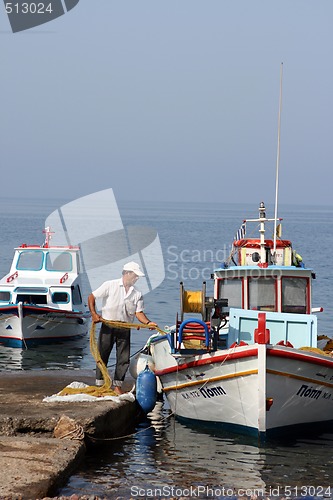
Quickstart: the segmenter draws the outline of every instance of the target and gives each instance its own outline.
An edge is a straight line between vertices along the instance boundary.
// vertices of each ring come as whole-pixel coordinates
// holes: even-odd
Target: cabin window
[[[284,277],[283,276],[282,280],[282,312],[293,313],[305,314],[307,309],[307,292],[308,278]]]
[[[48,290],[46,287],[24,287],[20,286],[22,287],[16,287],[14,290],[15,293],[20,294],[24,294],[28,295],[35,294],[47,294]]]
[[[11,295],[10,292],[6,291],[0,291],[0,302],[9,302],[10,300]]]
[[[257,278],[248,278],[248,297],[249,309],[253,310],[272,311],[276,311],[276,282],[275,278],[271,277],[261,277]]]
[[[43,305],[47,304],[47,297],[46,295],[28,294],[18,294],[16,299],[16,303],[22,302],[23,303],[28,304],[32,304],[37,305],[35,304]]]
[[[26,250],[20,253],[18,259],[16,268],[19,270],[34,271],[38,271],[42,269],[43,263],[43,251],[35,250]]]
[[[54,292],[52,295],[52,302],[55,303],[69,303],[70,300],[69,295],[67,292]]]
[[[82,304],[82,297],[81,293],[80,288],[77,284],[76,286],[72,287],[72,295],[73,305],[77,305]]]
[[[16,287],[14,291],[17,295],[16,296],[16,303],[21,302],[29,304],[47,304],[47,288],[43,287]]]
[[[49,252],[46,257],[46,266],[45,266],[47,271],[54,271],[67,272],[72,270],[72,255],[68,252]]]
[[[219,281],[219,298],[224,299],[228,299],[228,307],[238,308],[242,308],[242,279],[236,278],[231,279],[223,279]]]

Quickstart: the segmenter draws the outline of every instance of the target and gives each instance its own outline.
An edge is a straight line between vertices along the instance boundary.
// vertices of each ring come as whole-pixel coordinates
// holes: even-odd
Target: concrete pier
[[[115,402],[111,401],[83,402],[43,402],[44,397],[56,394],[72,382],[76,381],[94,385],[95,379],[94,371],[56,370],[48,371],[0,372],[0,498],[11,499],[34,500],[48,496],[54,496],[58,488],[64,485],[69,477],[77,468],[84,459],[87,447],[92,444],[97,445],[113,438],[128,434],[134,429],[135,424],[141,416],[137,402],[125,401]],[[61,438],[54,436],[55,428],[59,428],[59,423],[66,419],[71,421],[80,431],[77,435],[69,433]],[[125,387],[128,391],[135,381],[131,380],[125,382]]]

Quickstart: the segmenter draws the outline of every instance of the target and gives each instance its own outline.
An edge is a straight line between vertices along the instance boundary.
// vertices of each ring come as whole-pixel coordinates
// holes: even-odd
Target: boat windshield
[[[42,269],[43,265],[43,251],[39,250],[26,250],[21,252],[20,252],[16,266],[17,270],[38,271]]]
[[[241,308],[242,306],[242,278],[232,278],[230,279],[225,279],[219,280],[219,298],[228,299],[228,307]]]
[[[253,310],[274,311],[276,310],[276,282],[275,278],[271,277],[262,277],[258,278],[248,278],[249,309]]]
[[[301,314],[305,314],[307,307],[307,299],[308,279],[306,278],[282,277],[282,312],[296,313]]]
[[[67,272],[72,271],[72,255],[68,252],[48,252],[46,258],[46,263],[45,267],[47,271],[56,271]]]

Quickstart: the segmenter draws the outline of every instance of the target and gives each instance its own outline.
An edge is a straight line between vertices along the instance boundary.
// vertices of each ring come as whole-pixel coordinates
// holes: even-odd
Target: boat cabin
[[[298,347],[302,345],[315,346],[317,341],[316,331],[317,319],[312,313],[321,311],[312,309],[311,285],[314,274],[311,269],[305,268],[301,256],[294,251],[290,240],[282,240],[276,227],[274,233],[277,237],[273,240],[265,239],[265,225],[269,220],[276,223],[276,219],[266,219],[265,206],[261,203],[259,209],[259,218],[244,221],[233,243],[229,258],[211,275],[214,282],[214,298],[206,297],[204,287],[202,292],[185,292],[181,282],[181,322],[177,319],[175,331],[178,335],[178,347],[184,345],[187,350],[186,341],[192,348],[195,339],[201,349],[207,348],[212,342],[213,348],[229,348],[232,344],[242,341],[252,345],[256,340],[256,333],[259,317],[265,316],[270,334],[272,343],[289,342]],[[246,225],[249,221],[259,224],[259,239],[246,237]],[[189,320],[183,324],[184,313],[194,312],[201,314],[202,320],[193,326]],[[213,341],[210,340],[208,331],[211,327],[215,335]],[[176,339],[172,345],[176,346]]]
[[[251,310],[305,314],[311,314],[311,287],[312,271],[308,269],[297,269],[292,266],[278,266],[274,265],[263,268],[256,266],[246,266],[242,267],[234,266],[224,269],[223,268],[215,270],[215,287],[214,296],[218,299],[222,298],[228,300],[228,308],[232,307]]]
[[[224,298],[228,300],[228,307],[241,308],[241,309],[274,312],[305,314],[311,314],[311,282],[314,275],[311,269],[305,269],[301,256],[293,250],[291,242],[280,238],[281,230],[281,222],[277,227],[276,223],[282,219],[267,219],[265,205],[261,202],[259,208],[259,218],[244,220],[242,226],[233,243],[231,253],[227,261],[218,269],[214,273],[215,286],[214,295],[216,299]],[[259,239],[246,237],[246,226],[250,221],[259,225]],[[265,238],[266,222],[275,222],[274,240]]]
[[[80,267],[79,254],[79,247],[70,246],[66,247],[30,246],[24,244],[15,249],[14,255],[10,271],[0,282],[0,304],[15,304],[19,303],[42,306],[47,305],[56,309],[72,310],[73,306],[82,306],[83,302],[79,278]]]

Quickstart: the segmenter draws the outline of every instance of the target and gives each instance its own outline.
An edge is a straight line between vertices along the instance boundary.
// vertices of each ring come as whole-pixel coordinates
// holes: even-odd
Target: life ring
[[[256,248],[258,249],[261,248],[261,241],[258,239],[251,239],[247,238],[249,239],[241,239],[237,240],[233,243],[235,247]],[[291,245],[291,241],[289,240],[280,240],[276,242],[276,248],[281,248],[290,247]],[[264,245],[267,248],[274,248],[274,244],[273,240],[265,240]]]

